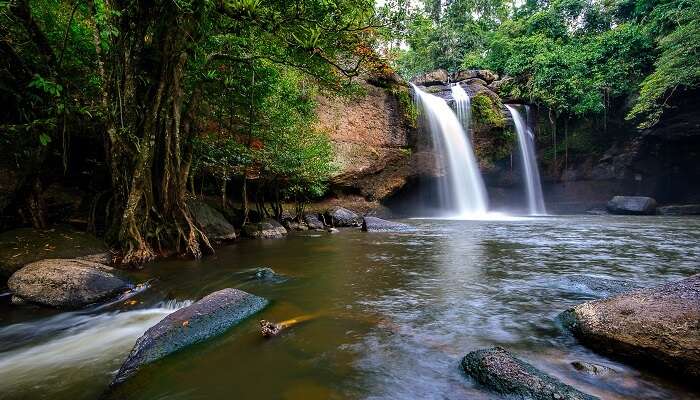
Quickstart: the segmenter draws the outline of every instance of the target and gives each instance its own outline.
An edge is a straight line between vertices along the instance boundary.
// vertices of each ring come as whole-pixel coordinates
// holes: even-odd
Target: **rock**
[[[656,202],[653,198],[640,196],[614,196],[607,204],[607,210],[611,213],[625,215],[647,215],[654,214],[656,210]]]
[[[449,79],[449,75],[447,71],[443,69],[438,69],[419,76],[414,77],[410,82],[417,86],[426,86],[437,85],[446,83]]]
[[[363,221],[362,217],[352,211],[342,207],[335,207],[326,212],[327,221],[329,221],[332,226],[337,227],[357,227],[361,226]]]
[[[700,378],[700,273],[680,281],[667,283],[656,287],[628,292],[609,298],[587,302],[576,306],[564,312],[562,316],[566,326],[586,345],[600,352],[643,363],[653,368],[668,372],[673,371],[695,379]]]
[[[109,249],[102,240],[88,233],[61,226],[45,230],[38,230],[30,228],[21,228],[0,233],[0,284],[5,282],[12,274],[24,266],[32,262],[49,258],[79,258],[97,255],[97,254],[106,255]],[[106,256],[102,259],[106,261]]]
[[[266,219],[257,223],[251,223],[244,225],[242,229],[245,236],[252,238],[279,238],[283,237],[287,234],[287,230],[278,222],[272,219]]]
[[[483,79],[477,78],[471,78],[473,79],[469,79],[465,80],[463,84],[469,87],[474,86],[480,86],[486,88],[488,87],[488,85]],[[472,91],[477,91],[477,89],[472,88]]]
[[[235,230],[232,224],[217,210],[202,201],[195,200],[188,203],[194,219],[199,226],[203,229],[209,239],[215,241],[223,241],[232,240],[236,238]]]
[[[113,262],[113,257],[111,252],[104,252],[82,256],[76,257],[76,259],[88,261],[105,265],[111,265]]]
[[[700,204],[691,204],[687,205],[673,205],[661,207],[657,209],[659,214],[664,215],[682,216],[683,215],[700,215]]]
[[[139,338],[125,361],[114,378],[110,386],[115,386],[135,374],[141,366],[155,361],[188,346],[208,339],[221,334],[244,319],[261,310],[268,304],[268,300],[237,289],[227,288],[212,293],[193,304],[172,313],[150,328]]]
[[[588,400],[597,399],[596,397],[586,394],[538,370],[531,365],[518,359],[502,348],[495,347],[471,352],[462,359],[461,365],[463,370],[477,381],[493,390],[503,394],[516,396],[527,399],[546,400],[555,399]]]
[[[333,228],[332,227],[327,229],[328,233],[335,234],[335,233],[339,233],[341,231],[337,230],[339,229]]]
[[[366,232],[400,232],[411,231],[416,230],[411,226],[406,224],[394,222],[382,219],[375,217],[368,216],[363,218],[362,230]]]
[[[575,286],[581,286],[588,290],[597,294],[614,295],[642,288],[640,285],[627,281],[596,277],[585,275],[570,275],[563,278],[569,283]]]
[[[498,75],[490,70],[465,70],[456,72],[451,75],[451,82],[458,82],[476,78],[480,79],[485,81],[484,86],[498,79]]]
[[[612,368],[592,363],[579,361],[575,361],[570,364],[577,370],[586,373],[593,375],[606,375],[615,372]]]
[[[513,78],[509,77],[505,77],[501,79],[491,82],[488,86],[488,88],[492,90],[492,91],[500,94],[499,92],[503,86],[509,84],[513,82]]]
[[[477,70],[461,70],[463,71],[458,71],[452,74],[451,77],[451,81],[454,82],[460,82],[468,79],[477,78],[478,74]]]
[[[59,308],[78,308],[113,297],[131,287],[127,281],[115,275],[116,270],[108,266],[88,261],[75,259],[48,259],[31,263],[13,274],[8,281],[8,286],[14,296],[26,301]]]
[[[323,222],[319,219],[318,214],[305,214],[303,218],[305,222],[309,229],[314,230],[321,230],[325,229],[325,226]]]
[[[309,229],[307,225],[306,224],[291,220],[287,220],[282,223],[282,225],[289,231],[306,231]]]
[[[260,267],[253,270],[252,279],[267,282],[274,283],[278,283],[286,281],[287,279],[286,277],[275,272],[272,268],[266,267]]]

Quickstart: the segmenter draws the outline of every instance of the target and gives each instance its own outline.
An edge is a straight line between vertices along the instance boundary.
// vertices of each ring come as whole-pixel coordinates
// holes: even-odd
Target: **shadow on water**
[[[111,308],[77,313],[51,313],[32,308],[12,309],[4,303],[0,311],[11,310],[12,317],[0,322],[0,398],[91,399],[101,393],[137,338],[146,328],[183,303],[163,304],[163,299],[196,299],[223,287],[237,287],[272,300],[269,307],[216,339],[189,348],[148,367],[113,393],[118,399],[226,399],[230,398],[325,399],[367,398],[486,399],[499,397],[476,385],[459,371],[459,359],[470,350],[495,345],[504,346],[538,367],[575,386],[603,398],[667,398],[690,399],[699,397],[675,384],[589,351],[558,326],[557,315],[571,305],[610,294],[603,284],[586,286],[577,276],[624,280],[647,286],[696,273],[700,256],[700,219],[590,217],[584,216],[490,221],[406,221],[420,228],[415,232],[369,234],[350,230],[335,234],[297,233],[284,240],[242,241],[218,250],[216,256],[200,261],[167,260],[130,274],[137,283],[155,278],[152,288]],[[294,327],[267,341],[259,335],[258,319],[277,321],[308,314],[318,314],[319,318]],[[571,361],[591,362],[612,368],[616,372],[598,377],[574,370]],[[266,266],[287,279],[275,282],[251,278],[251,272]],[[32,340],[16,342],[17,337],[28,331],[36,332]]]

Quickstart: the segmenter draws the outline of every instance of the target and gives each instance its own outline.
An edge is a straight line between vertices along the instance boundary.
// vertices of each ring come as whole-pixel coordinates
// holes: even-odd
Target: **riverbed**
[[[272,300],[267,309],[213,340],[192,347],[149,366],[111,395],[117,399],[488,399],[500,397],[480,387],[460,371],[459,361],[468,351],[499,344],[548,373],[584,391],[604,398],[691,399],[700,397],[678,383],[596,354],[582,346],[557,322],[558,313],[575,304],[609,295],[604,288],[590,288],[574,278],[582,275],[623,280],[647,286],[685,277],[700,271],[700,219],[661,217],[567,216],[563,217],[503,218],[493,221],[403,220],[418,229],[409,233],[368,233],[344,229],[340,233],[300,232],[279,240],[245,240],[217,249],[216,255],[200,260],[164,260],[128,274],[134,282],[150,282],[150,288],[131,298],[97,308],[70,312],[10,306],[7,294],[0,297],[0,399],[94,399],[101,396],[139,335],[168,313],[223,287],[236,287]],[[260,337],[258,319],[277,321],[309,314],[314,318],[268,340]],[[598,376],[575,370],[572,361],[590,362],[612,368],[615,372]],[[287,278],[281,281],[257,280],[252,272],[259,267],[270,267]]]

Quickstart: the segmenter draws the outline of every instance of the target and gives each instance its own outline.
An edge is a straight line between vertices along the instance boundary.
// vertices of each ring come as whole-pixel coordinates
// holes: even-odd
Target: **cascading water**
[[[521,114],[514,106],[506,105],[513,119],[518,138],[523,170],[525,175],[527,199],[528,199],[528,211],[530,215],[542,215],[546,214],[542,191],[541,183],[535,153],[534,136],[530,130]]]
[[[459,83],[451,85],[451,90],[452,96],[455,102],[455,110],[458,117],[466,133],[469,134],[470,129],[471,115],[471,107],[470,98],[466,91],[463,89]]]
[[[440,189],[440,203],[443,213],[442,217],[465,219],[483,216],[487,211],[487,200],[485,187],[470,143],[458,118],[444,99],[427,93],[412,85],[426,122],[432,136],[435,148],[440,157],[437,157],[440,169],[444,169],[446,177],[445,184]]]

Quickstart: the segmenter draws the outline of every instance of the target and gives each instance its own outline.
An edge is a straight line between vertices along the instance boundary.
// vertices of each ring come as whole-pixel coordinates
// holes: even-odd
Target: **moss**
[[[472,120],[477,124],[501,128],[505,127],[505,119],[501,111],[502,104],[498,101],[494,101],[491,97],[483,93],[478,93],[471,99],[472,109]]]
[[[418,123],[418,111],[416,106],[410,94],[410,90],[406,86],[400,85],[393,85],[387,89],[391,94],[395,96],[398,101],[404,116],[409,123],[411,127],[416,128]]]

